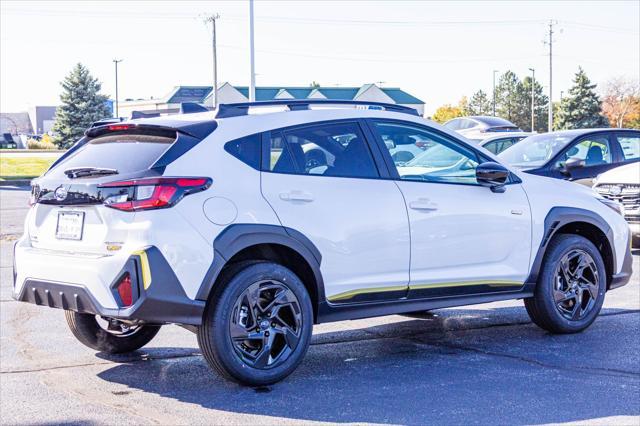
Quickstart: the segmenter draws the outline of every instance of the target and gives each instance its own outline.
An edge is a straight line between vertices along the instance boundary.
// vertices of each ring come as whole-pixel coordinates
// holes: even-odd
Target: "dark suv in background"
[[[536,135],[528,137],[499,154],[499,158],[507,163],[524,171],[533,174],[569,180],[589,186],[593,185],[593,178],[606,171],[624,164],[640,161],[640,131],[623,129],[581,129],[554,132]]]

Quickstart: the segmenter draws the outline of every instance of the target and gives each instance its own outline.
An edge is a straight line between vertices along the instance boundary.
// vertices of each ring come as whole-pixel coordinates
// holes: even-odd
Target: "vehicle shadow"
[[[566,422],[617,416],[640,416],[640,404],[635,398],[640,390],[640,343],[636,337],[640,321],[640,312],[617,309],[604,309],[600,318],[585,332],[572,335],[552,335],[532,325],[522,307],[442,310],[413,319],[387,323],[367,328],[316,334],[305,359],[296,372],[278,385],[253,389],[226,382],[212,372],[196,350],[179,350],[175,348],[149,348],[124,358],[112,359],[124,363],[99,373],[101,379],[210,409],[240,413],[280,417],[301,421],[398,423],[405,424],[443,423],[450,424],[533,424]],[[154,358],[155,362],[136,362]],[[611,395],[605,399],[597,395]]]

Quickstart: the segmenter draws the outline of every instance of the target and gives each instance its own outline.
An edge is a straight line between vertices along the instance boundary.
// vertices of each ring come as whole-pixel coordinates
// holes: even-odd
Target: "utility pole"
[[[498,72],[497,70],[493,70],[493,115],[495,118],[496,114],[496,96],[495,81],[496,73]]]
[[[553,27],[555,23],[552,19],[549,22],[548,46],[549,44],[549,94],[548,117],[548,131],[551,132],[553,128],[553,105],[552,96],[553,94],[552,87],[553,61],[552,62],[553,49],[552,51],[553,43],[553,33],[554,35]]]
[[[120,59],[113,59],[113,61],[115,65],[115,117],[119,119],[119,115],[118,94],[118,63],[122,62],[124,60]]]
[[[205,17],[205,23],[211,22],[212,26],[212,43],[213,65],[213,88],[212,92],[213,110],[217,109],[218,102],[217,95],[217,62],[216,39],[216,20],[220,18],[219,14],[216,14]]]
[[[253,0],[249,0],[249,14],[250,36],[250,77],[249,98],[250,102],[255,102],[255,66],[254,39],[254,9]]]
[[[532,72],[531,89],[531,132],[534,132],[535,126],[535,93],[535,70],[534,68],[530,68],[528,69]]]

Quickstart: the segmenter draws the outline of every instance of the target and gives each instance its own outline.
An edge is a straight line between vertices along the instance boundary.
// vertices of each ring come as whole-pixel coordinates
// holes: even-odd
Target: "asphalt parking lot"
[[[62,311],[20,303],[11,299],[12,275],[12,243],[20,232],[27,207],[28,193],[25,189],[0,188],[0,421],[5,424],[299,424],[305,422],[408,424],[536,424],[559,423],[640,425],[640,252],[634,254],[634,275],[630,284],[608,294],[600,317],[587,331],[576,335],[553,336],[531,324],[521,302],[515,301],[441,310],[415,318],[394,316],[316,326],[312,345],[303,364],[287,380],[275,386],[253,389],[227,383],[210,371],[199,352],[194,334],[176,326],[166,326],[144,350],[125,356],[108,356],[83,347],[68,331]]]

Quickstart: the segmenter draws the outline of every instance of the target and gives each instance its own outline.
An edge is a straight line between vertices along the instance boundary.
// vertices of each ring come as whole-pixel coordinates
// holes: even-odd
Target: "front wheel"
[[[65,315],[69,328],[77,339],[86,346],[98,351],[105,352],[112,354],[132,352],[142,347],[151,341],[159,331],[161,325],[129,325],[116,321],[101,318],[95,315],[75,312],[67,310]]]
[[[535,292],[533,297],[525,299],[525,306],[529,315],[534,323],[544,329],[554,333],[575,333],[586,329],[595,319],[599,313],[603,304],[606,290],[606,269],[601,255],[597,248],[586,238],[576,235],[559,235],[551,241],[542,266]]]
[[[258,262],[234,268],[220,289],[212,294],[205,309],[202,325],[198,329],[198,342],[207,363],[224,377],[245,385],[258,386],[276,383],[291,374],[303,358],[308,348],[312,332],[313,314],[311,300],[303,283],[292,271],[281,265],[269,262]]]

